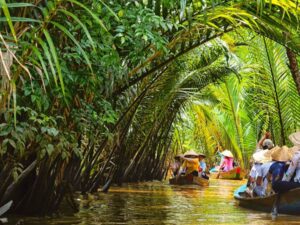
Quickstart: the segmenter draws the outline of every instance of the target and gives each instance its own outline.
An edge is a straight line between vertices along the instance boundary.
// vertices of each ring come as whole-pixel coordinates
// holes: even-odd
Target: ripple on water
[[[210,180],[210,187],[186,186],[171,186],[164,182],[149,182],[133,184],[126,184],[121,187],[112,187],[108,194],[99,193],[90,199],[81,201],[81,209],[79,213],[69,216],[64,216],[57,218],[22,218],[25,224],[32,225],[39,224],[43,225],[62,224],[98,225],[109,224],[181,224],[189,225],[204,224],[251,224],[255,225],[278,224],[300,224],[300,217],[293,216],[281,215],[275,220],[272,220],[270,214],[253,211],[239,207],[233,198],[233,190],[246,181],[214,180]],[[10,224],[15,224],[20,218],[10,218]]]

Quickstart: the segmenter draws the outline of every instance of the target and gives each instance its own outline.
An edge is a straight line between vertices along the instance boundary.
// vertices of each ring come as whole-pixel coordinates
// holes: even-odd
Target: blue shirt
[[[285,162],[280,162],[276,161],[278,162],[273,163],[270,168],[268,172],[272,174],[272,180],[271,178],[272,183],[277,182],[275,181],[280,181],[282,178],[284,174],[285,166]]]
[[[206,170],[206,163],[204,161],[200,161],[199,164],[199,165],[202,169],[203,172],[207,171]]]

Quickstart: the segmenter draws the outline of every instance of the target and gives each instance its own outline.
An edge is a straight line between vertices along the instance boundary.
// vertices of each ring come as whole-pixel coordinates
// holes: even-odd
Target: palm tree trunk
[[[295,82],[298,93],[300,96],[300,73],[298,65],[297,60],[296,54],[289,48],[286,48],[286,51],[289,62],[289,67],[293,78]]]

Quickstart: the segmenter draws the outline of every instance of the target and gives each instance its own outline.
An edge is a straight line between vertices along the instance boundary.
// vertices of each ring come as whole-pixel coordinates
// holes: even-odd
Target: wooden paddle
[[[278,215],[278,208],[280,200],[280,195],[279,192],[275,198],[272,209],[271,213],[272,217],[272,219],[275,219]]]

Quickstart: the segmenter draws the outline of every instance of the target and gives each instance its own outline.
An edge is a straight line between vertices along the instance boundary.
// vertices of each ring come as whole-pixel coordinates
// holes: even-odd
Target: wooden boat
[[[234,192],[234,198],[238,201],[240,206],[248,208],[262,211],[271,212],[272,209],[275,201],[278,196],[278,194],[274,194],[264,197],[254,197],[252,198],[243,196],[243,194],[242,194],[246,189],[246,185],[243,185]],[[280,195],[279,201],[277,207],[278,205],[278,213],[293,214],[299,214],[300,212],[300,188],[296,188]]]
[[[209,180],[201,177],[190,175],[186,175],[188,176],[180,176],[177,178],[173,178],[169,179],[169,183],[173,185],[188,185],[195,184],[201,186],[208,186],[209,184]]]
[[[236,167],[231,170],[226,172],[210,172],[210,178],[223,179],[241,180],[246,176],[246,170],[243,169],[239,167]]]

